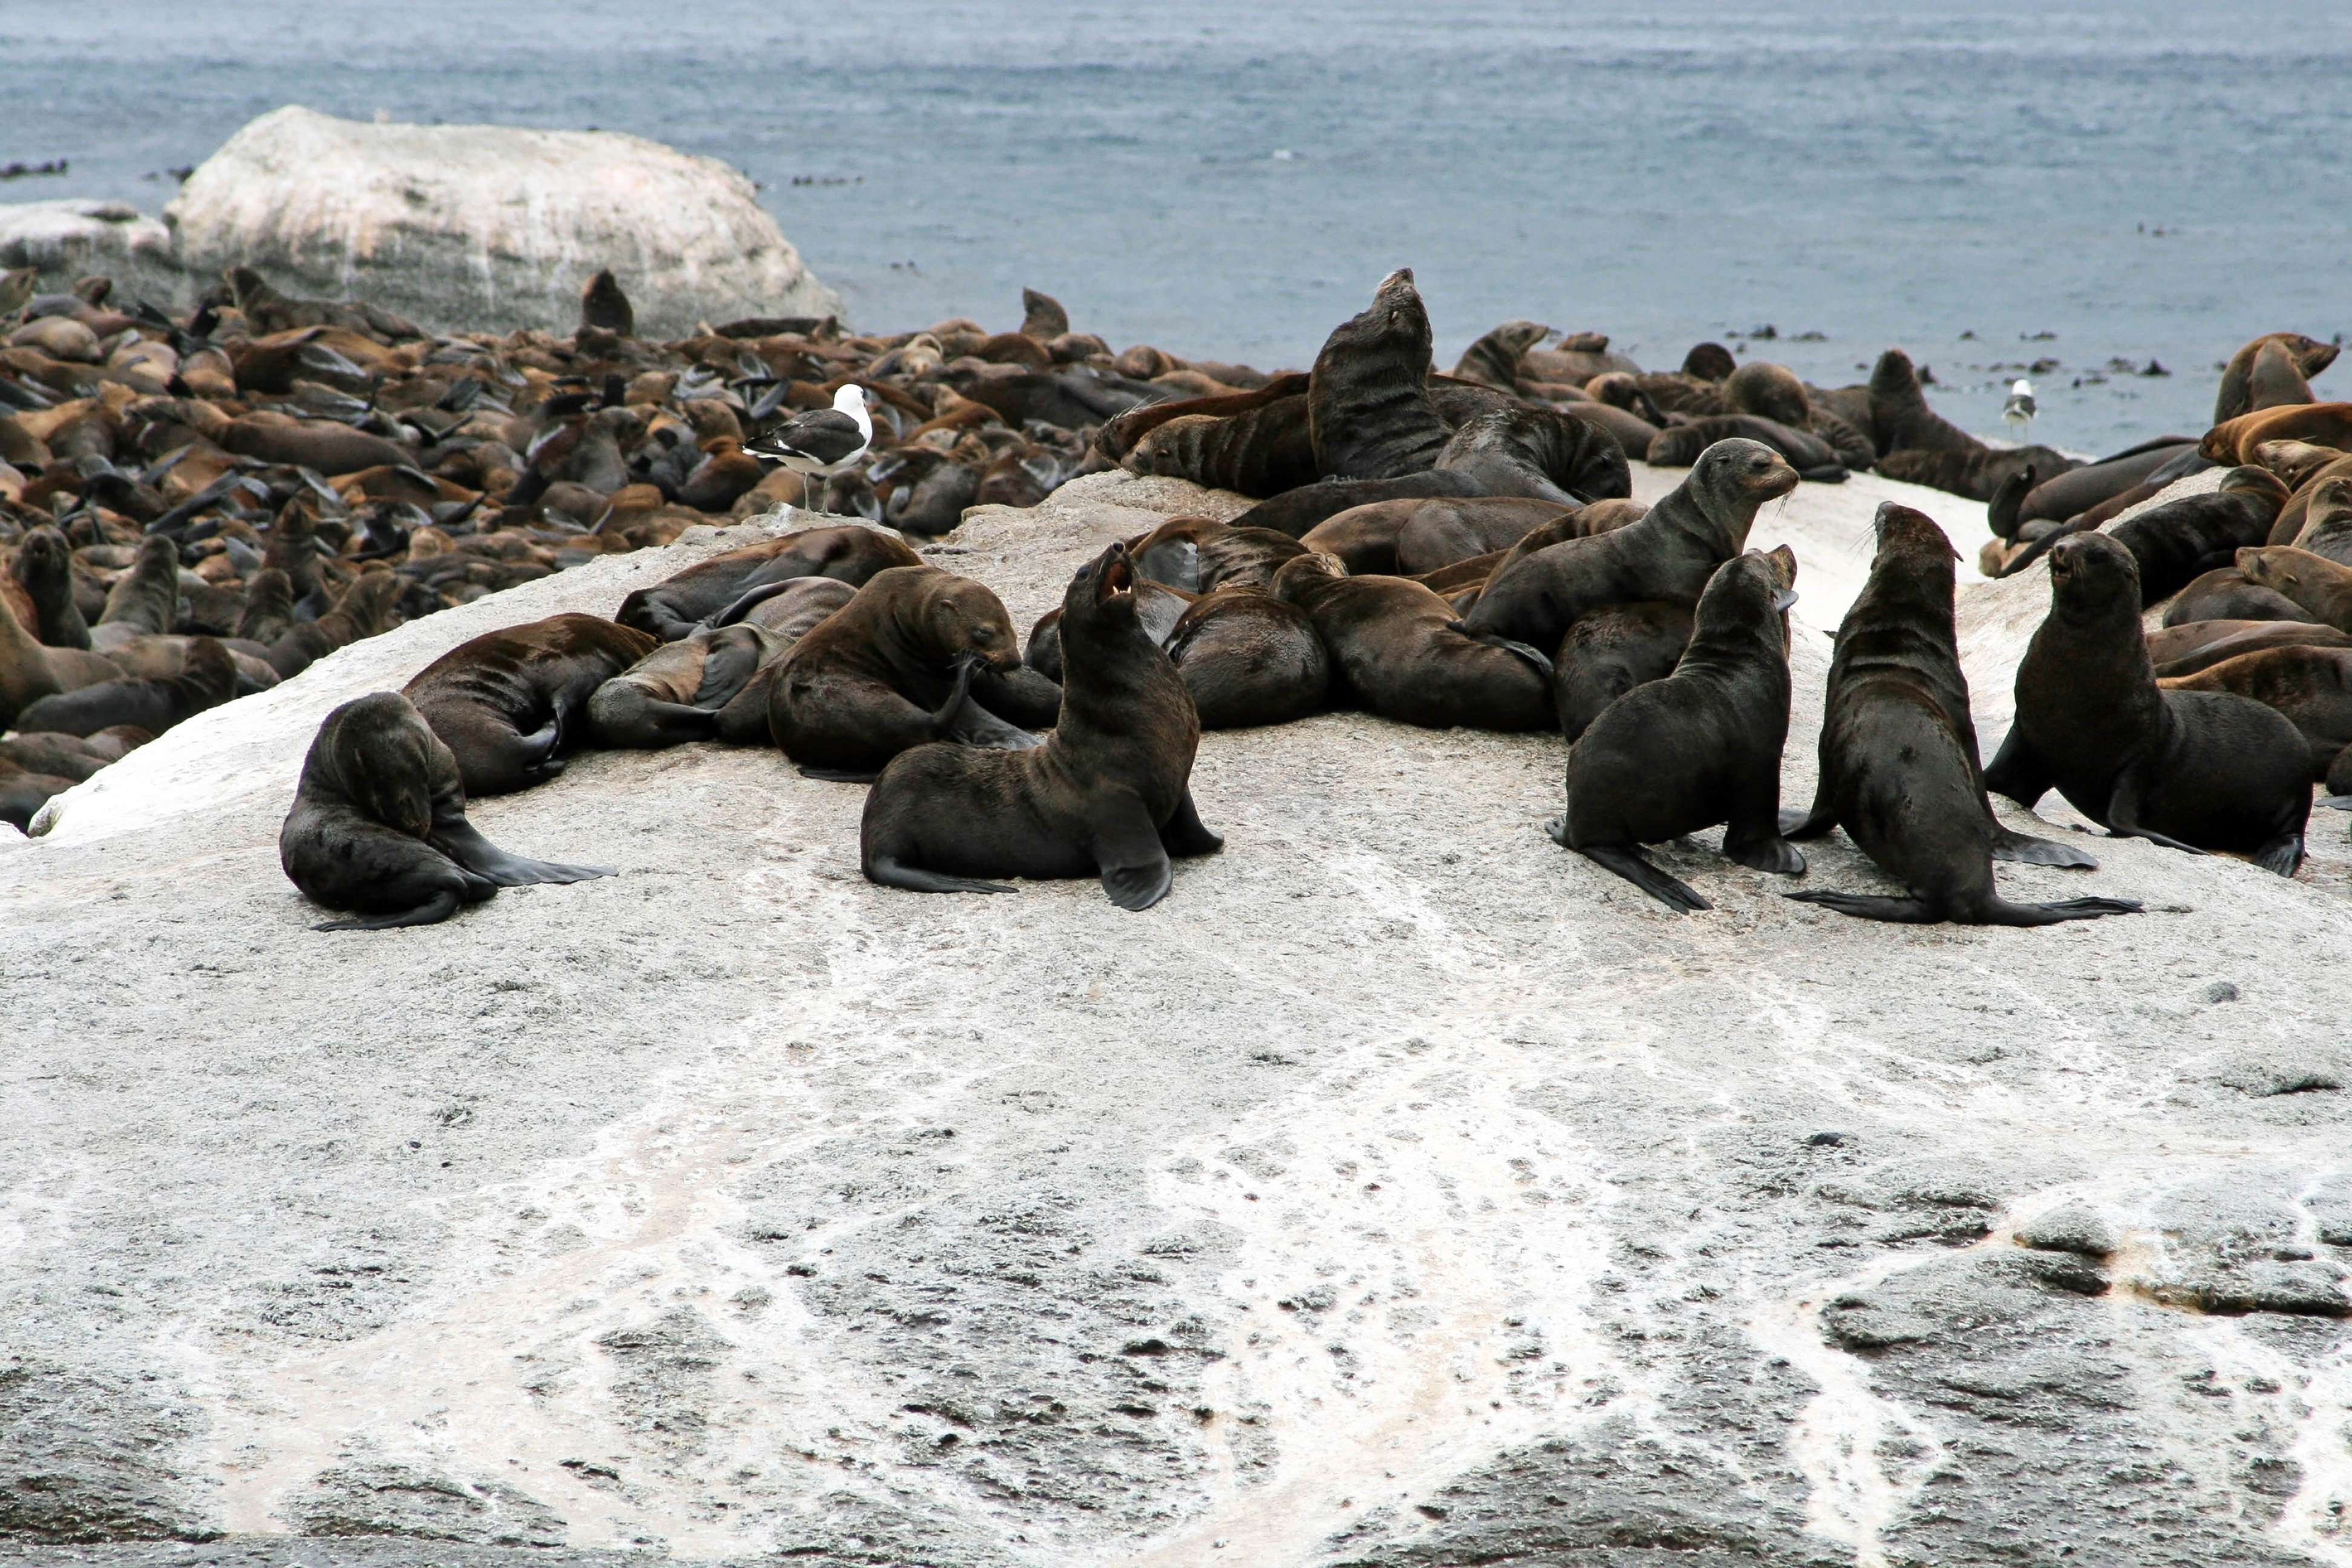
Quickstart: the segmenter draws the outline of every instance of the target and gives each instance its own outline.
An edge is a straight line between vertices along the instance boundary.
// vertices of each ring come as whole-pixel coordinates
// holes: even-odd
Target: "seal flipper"
[[[757,636],[745,634],[716,639],[706,655],[700,681],[690,706],[714,711],[740,693],[758,669],[763,650]]]
[[[2097,869],[2096,858],[2077,847],[2019,833],[1994,820],[1990,853],[1993,859],[2011,863]]]
[[[1140,804],[1132,795],[1118,795],[1091,803],[1087,815],[1093,853],[1106,894],[1120,909],[1139,912],[1160,901],[1172,887],[1172,865],[1167,849]]]
[[[2162,847],[2194,855],[2203,855],[2207,851],[2147,827],[2138,822],[2140,789],[2138,780],[2131,772],[2126,771],[2117,777],[2107,808],[2105,826],[2112,837],[2140,837]],[[2296,847],[2299,853],[2300,838],[2297,835]]]
[[[505,887],[541,884],[565,884],[617,874],[613,868],[538,861],[509,854],[492,844],[463,818],[453,824],[436,823],[427,842],[460,866],[496,885]]]
[[[888,855],[876,855],[862,867],[866,879],[879,885],[922,892],[944,893],[965,892],[987,894],[1013,892],[1017,890],[1010,885],[950,876],[909,866]]]
[[[1822,889],[1809,889],[1782,894],[1790,900],[1811,903],[1850,917],[1896,923],[1937,923],[1943,916],[1923,900],[1849,894]]]
[[[858,784],[872,784],[879,776],[878,770],[859,770],[845,768],[832,768],[804,764],[797,767],[797,771],[802,777],[821,782],[838,782]]]
[[[1499,634],[1471,629],[1460,618],[1446,623],[1446,627],[1474,641],[1508,652],[1528,663],[1549,680],[1555,677],[1554,660],[1533,647],[1504,637]]]
[[[2022,736],[2014,723],[1992,761],[1983,771],[1983,783],[1989,793],[1998,793],[2029,808],[2049,792],[2054,782],[2054,775]]]
[[[1223,837],[1206,828],[1199,817],[1195,805],[1187,787],[1168,821],[1160,829],[1160,841],[1171,856],[1188,857],[1217,853],[1223,847]]]
[[[1043,738],[999,718],[969,696],[953,713],[942,737],[971,746],[1013,751],[1029,750],[1044,745]]]
[[[1549,829],[1557,841],[1633,884],[1681,914],[1710,910],[1714,906],[1688,886],[1644,858],[1635,846],[1576,846],[1567,843],[1565,818],[1555,819]]]
[[[1807,869],[1804,857],[1787,837],[1773,831],[1745,837],[1735,830],[1727,832],[1722,849],[1722,855],[1737,863],[1764,872],[1787,875],[1803,875]]]
[[[760,584],[748,590],[725,607],[698,624],[714,629],[726,627],[740,622],[750,610],[782,593],[801,579],[786,578],[774,582]],[[667,640],[681,640],[675,637]]]
[[[2285,878],[2293,878],[2305,854],[2304,837],[2300,831],[2282,836],[2259,848],[2251,858],[2252,863],[2263,869]]]
[[[385,916],[358,917],[319,924],[311,929],[320,931],[374,931],[432,924],[449,919],[459,908],[459,899],[454,891],[444,889],[414,909]]]

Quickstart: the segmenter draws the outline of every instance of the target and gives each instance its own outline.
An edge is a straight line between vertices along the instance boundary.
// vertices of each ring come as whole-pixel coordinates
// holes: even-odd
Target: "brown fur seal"
[[[2053,472],[2070,468],[2073,461],[2052,448],[2039,446],[2017,448],[1978,447],[1969,450],[1904,448],[1884,454],[1874,467],[1885,478],[1933,488],[1972,500],[1990,502],[2020,474]]]
[[[685,637],[696,625],[734,610],[736,619],[751,607],[738,603],[757,589],[812,576],[831,577],[857,586],[887,568],[922,565],[921,557],[894,533],[853,524],[808,530],[722,552],[680,571],[653,587],[631,591],[614,616],[619,623],[668,642]]]
[[[1692,606],[1652,601],[1605,606],[1583,615],[1567,630],[1554,657],[1553,693],[1556,715],[1563,736],[1574,742],[1609,705],[1635,688],[1670,676],[1688,644],[1695,623]]]
[[[310,749],[280,838],[281,868],[302,893],[327,908],[357,911],[355,917],[318,926],[320,931],[373,930],[434,923],[505,887],[536,883],[566,883],[614,874],[607,869],[533,861],[507,854],[487,841],[465,818],[466,799],[456,758],[402,695],[379,691],[345,703],[330,712]]]
[[[2336,479],[2352,479],[2352,453],[2344,453],[2305,472],[2300,479],[2282,475],[2294,490],[2281,511],[2265,543],[2273,545],[2293,543],[2299,538],[2309,518],[2311,505],[2320,488]],[[2263,443],[2257,449],[2273,449],[2286,443]],[[2329,452],[2333,448],[2314,448]]]
[[[595,273],[583,289],[579,324],[582,331],[608,332],[623,338],[635,336],[634,308],[610,268],[604,268]]]
[[[20,710],[66,688],[56,672],[48,650],[37,642],[19,620],[14,607],[6,596],[0,596],[0,733],[10,728]]]
[[[1741,551],[1758,508],[1796,488],[1800,477],[1774,450],[1759,443],[1737,438],[1717,444],[1701,456],[1683,482],[1637,522],[1592,537],[1568,541],[1528,554],[1496,574],[1460,624],[1465,632],[1553,648],[1579,616],[1601,605],[1647,601],[1695,604],[1717,566]]]
[[[767,719],[773,681],[786,654],[810,631],[855,596],[856,588],[836,579],[814,577],[793,581],[782,593],[760,604],[747,614],[742,624],[758,626],[766,632],[768,650],[758,668],[739,692],[718,710],[713,738],[731,744],[774,744]]]
[[[1092,441],[1093,452],[1134,472],[1181,478],[1255,497],[1269,497],[1318,478],[1308,416],[1309,375],[1291,372],[1251,391],[1139,405],[1102,424]]]
[[[1724,856],[1756,869],[1782,874],[1802,874],[1804,858],[1780,835],[1780,773],[1791,705],[1785,611],[1795,596],[1772,559],[1752,550],[1720,565],[1699,597],[1690,643],[1670,677],[1636,688],[1606,708],[1570,749],[1565,770],[1566,812],[1547,826],[1553,838],[1682,913],[1712,908],[1706,900],[1644,858],[1640,847],[1725,823]]]
[[[1351,574],[1380,574],[1415,575],[1455,561],[1507,550],[1533,530],[1578,510],[1549,501],[1519,497],[1469,497],[1462,498],[1414,498],[1376,502],[1349,509],[1316,525],[1300,541],[1303,549],[1339,556]],[[1412,556],[1421,564],[1404,566],[1403,544],[1408,532],[1413,535]]]
[[[2306,621],[2200,620],[2146,634],[2152,664],[2158,679],[2190,675],[2243,654],[2281,647],[2352,647],[2352,635]]]
[[[1001,601],[984,584],[931,566],[893,567],[871,577],[851,600],[804,636],[786,658],[773,679],[769,713],[772,735],[806,777],[855,782],[871,779],[890,759],[911,747],[943,739],[1008,749],[1033,747],[1037,739],[990,713],[970,697],[977,666],[1009,674],[1019,667],[1019,644]]]
[[[1226,585],[1264,589],[1281,563],[1307,552],[1298,539],[1269,530],[1234,527],[1210,518],[1178,517],[1127,542],[1139,576],[1192,594],[1205,594]]]
[[[155,734],[236,696],[238,671],[229,653],[215,638],[190,638],[179,674],[159,678],[110,679],[40,698],[16,715],[16,727],[24,731],[52,731],[86,736],[119,725],[135,725]]]
[[[268,663],[280,679],[290,679],[320,658],[353,642],[380,634],[391,626],[394,608],[405,585],[401,578],[389,571],[368,571],[355,578],[329,613],[313,622],[292,626],[268,647]]]
[[[1985,775],[1986,787],[2030,807],[2054,785],[2077,809],[2117,836],[2138,836],[2170,847],[2224,850],[2249,855],[2263,868],[2290,877],[2300,863],[2311,796],[2308,744],[2287,719],[2255,701],[2224,692],[2164,690],[2157,685],[2141,630],[2137,564],[2127,548],[2106,535],[2088,532],[2064,540],[2050,552],[2053,607],[2034,635],[2016,675],[2016,721]]]
[[[101,653],[114,644],[140,636],[170,634],[177,624],[180,597],[178,549],[169,537],[158,534],[143,538],[132,565],[116,580],[108,594],[105,607],[91,633],[91,648]]]
[[[2256,338],[2241,347],[2225,365],[2219,388],[2212,423],[2219,426],[2256,409],[2252,397],[2252,377],[2254,363],[2266,346],[2275,344],[2286,351],[2294,370],[2304,378],[2315,377],[2334,362],[2339,351],[2336,344],[2320,342],[2299,333],[2281,332]]]
[[[888,763],[868,796],[861,827],[861,868],[876,883],[921,891],[1008,891],[990,877],[1070,878],[1097,875],[1114,904],[1138,911],[1160,900],[1172,886],[1171,857],[1214,853],[1223,841],[1202,826],[1189,792],[1189,777],[1201,731],[1192,700],[1171,662],[1139,625],[1134,613],[1132,565],[1123,544],[1114,544],[1072,581],[1062,604],[1069,676],[1061,721],[1044,746],[1012,753],[940,745],[919,745]]]
[[[1521,363],[1528,350],[1553,335],[1551,328],[1526,319],[1506,321],[1481,336],[1465,351],[1451,374],[1457,378],[1475,381],[1512,394],[1517,391]]]
[[[2263,442],[2291,440],[2352,450],[2352,402],[2330,402],[2283,406],[2252,412],[2211,427],[2200,441],[2200,454],[2215,462],[2234,464],[2254,461],[2258,448]]]
[[[2293,545],[2239,549],[2235,560],[2237,573],[2250,584],[2279,594],[2306,612],[2301,618],[2352,633],[2352,568]]]
[[[2219,560],[2230,560],[2239,549],[2262,543],[2288,497],[2286,486],[2264,469],[2246,465],[2231,470],[2216,491],[2174,499],[2138,513],[2116,525],[2110,534],[2131,551],[2139,565],[2142,592],[2151,605],[2179,592]],[[2027,546],[1998,574],[2004,578],[2022,571],[2069,533],[2090,530],[2067,524]]]
[[[1373,479],[1419,472],[1431,468],[1453,434],[1432,405],[1426,383],[1433,342],[1430,323],[1408,268],[1383,279],[1369,309],[1334,329],[1318,353],[1311,374],[1309,398],[1310,429],[1319,471],[1344,479]]]
[[[739,695],[774,650],[774,638],[758,625],[740,624],[722,628],[698,626],[686,637],[662,645],[598,688],[586,707],[590,735],[598,745],[620,748],[656,748],[716,738],[719,710]]]
[[[2302,622],[2309,618],[2305,608],[2278,592],[2249,583],[2234,567],[2205,572],[2189,584],[2166,605],[2161,626],[2168,629],[2217,620]]]
[[[27,531],[11,563],[11,575],[22,586],[37,617],[27,628],[44,645],[86,650],[91,648],[90,631],[75,597],[70,545],[56,528],[44,526]]]
[[[77,781],[66,776],[31,772],[0,762],[0,819],[22,834],[50,799],[72,787]]]
[[[246,601],[234,633],[237,639],[267,647],[293,629],[293,591],[290,577],[281,570],[267,567],[256,572],[247,583]]]
[[[1288,562],[1276,575],[1274,595],[1304,612],[1330,655],[1342,689],[1370,712],[1424,727],[1442,729],[1463,725],[1502,731],[1550,728],[1549,659],[1534,648],[1496,638],[1473,638],[1455,628],[1453,607],[1434,592],[1407,578],[1390,576],[1349,577],[1337,558],[1315,553]]]
[[[2199,673],[2158,679],[2165,690],[2235,693],[2275,710],[2291,721],[2311,747],[2311,780],[2326,780],[2352,738],[2352,649],[2289,646],[2245,653],[2214,664]]]
[[[2014,905],[1998,895],[1990,866],[1995,858],[2082,865],[2095,864],[2080,852],[2012,834],[1994,819],[1986,793],[1956,640],[1954,552],[1940,528],[1924,513],[1888,502],[1876,510],[1877,548],[1867,582],[1841,624],[1828,684],[1820,748],[1820,784],[1812,809],[1789,829],[1792,837],[1823,834],[1841,825],[1871,859],[1908,890],[1905,899],[1811,890],[1787,895],[1849,916],[1891,921],[2036,926],[2141,910],[2137,902],[2092,898],[2042,905]]]
[[[2305,522],[2294,542],[2294,546],[2342,564],[2352,565],[2352,474],[2325,479],[2315,484],[2306,500]]]
[[[1653,467],[1688,467],[1707,447],[1718,440],[1739,437],[1754,440],[1775,448],[1806,479],[1821,482],[1843,482],[1848,471],[1830,445],[1810,432],[1769,418],[1747,414],[1726,414],[1696,419],[1664,431],[1650,446],[1645,458]]]
[[[409,680],[402,691],[456,758],[467,798],[475,798],[518,790],[555,776],[583,736],[582,713],[597,689],[657,647],[650,635],[588,615],[571,613],[478,636],[451,649]]]
[[[1202,595],[1145,578],[1139,574],[1131,590],[1139,621],[1156,643],[1163,647],[1183,615]],[[1063,674],[1059,626],[1062,611],[1059,605],[1045,612],[1034,626],[1024,647],[1024,666],[1050,680],[1060,681]]]
[[[1188,608],[1163,645],[1194,701],[1202,729],[1230,729],[1285,723],[1321,711],[1328,703],[1329,656],[1311,620],[1295,605],[1261,592],[1234,589],[1210,595]]]
[[[2249,411],[2315,402],[2308,382],[2289,350],[2276,340],[2262,344],[2252,363],[2248,378]]]
[[[2114,457],[2053,475],[2040,472],[2024,485],[2006,512],[2017,525],[2044,520],[2065,522],[2138,486],[2186,456],[2199,468],[2208,465],[2195,455],[2195,440],[2158,441]],[[1996,522],[1993,531],[2005,537],[2018,537],[2017,526],[2003,527]]]
[[[1907,354],[1897,347],[1885,351],[1874,367],[1868,384],[1871,426],[1881,457],[1901,450],[1972,452],[1983,451],[1984,444],[1935,413],[1928,404],[1916,367]]]

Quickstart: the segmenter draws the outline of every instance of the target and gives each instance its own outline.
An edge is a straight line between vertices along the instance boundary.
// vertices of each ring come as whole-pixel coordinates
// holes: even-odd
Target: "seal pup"
[[[2030,807],[2053,786],[2077,809],[2117,837],[2141,837],[2168,847],[2243,853],[2266,870],[2290,877],[2300,863],[2311,797],[2308,744],[2294,724],[2273,710],[2234,693],[2162,689],[2157,684],[2141,629],[2137,563],[2127,548],[2104,533],[2085,533],[2064,540],[2050,552],[2053,606],[2030,642],[2015,679],[2016,715],[2011,731],[1985,773],[1985,787]]]
[[[1228,729],[1286,723],[1322,710],[1328,705],[1330,658],[1311,620],[1297,606],[1263,592],[1231,588],[1208,595],[1188,607],[1163,645],[1193,700],[1202,729]]]
[[[1201,731],[1194,705],[1175,668],[1138,622],[1132,594],[1135,571],[1124,543],[1114,543],[1073,579],[1062,604],[1067,674],[1061,721],[1043,746],[1010,753],[930,743],[918,746],[887,763],[868,796],[861,826],[861,867],[877,884],[928,892],[1012,891],[991,877],[1069,878],[1097,875],[1109,900],[1124,910],[1142,910],[1161,900],[1172,885],[1172,858],[1215,853],[1223,840],[1202,826],[1188,788]]]
[[[434,923],[493,895],[499,887],[572,882],[614,874],[606,868],[535,861],[507,854],[488,842],[467,822],[458,762],[404,696],[380,691],[343,703],[329,713],[309,751],[279,840],[281,867],[301,893],[326,908],[356,911],[353,917],[320,925],[319,931],[375,930]]]
[[[740,624],[722,628],[703,626],[677,642],[663,644],[596,689],[586,709],[590,736],[599,745],[619,748],[660,748],[716,738],[719,711],[743,689],[773,650],[776,639],[759,625]]]
[[[2236,572],[2251,586],[2273,592],[2297,605],[2303,613],[2300,618],[2352,633],[2352,568],[2310,551],[2289,545],[2238,549],[2235,558]]]
[[[807,530],[721,552],[677,572],[652,587],[634,590],[624,598],[614,619],[665,641],[677,640],[707,619],[724,625],[741,618],[760,599],[745,597],[755,590],[809,577],[830,577],[857,586],[888,567],[923,565],[917,552],[897,534],[852,523]]]
[[[1554,647],[1580,615],[1606,605],[1649,601],[1695,605],[1717,567],[1741,552],[1757,510],[1768,500],[1788,494],[1800,483],[1798,473],[1775,450],[1758,442],[1736,438],[1717,443],[1699,457],[1685,479],[1635,522],[1589,537],[1568,540],[1531,552],[1495,574],[1458,626],[1471,637],[1507,638],[1541,647]]]
[[[1725,823],[1724,856],[1758,870],[1795,876],[1806,869],[1802,855],[1781,837],[1779,822],[1780,775],[1791,697],[1784,613],[1796,598],[1776,563],[1762,552],[1749,551],[1718,566],[1698,600],[1690,643],[1671,676],[1633,689],[1604,710],[1570,750],[1565,769],[1566,811],[1546,827],[1553,838],[1682,913],[1710,909],[1709,901],[1643,857],[1641,847]]]
[[[1001,601],[985,585],[934,566],[886,569],[801,639],[775,673],[769,708],[770,732],[805,777],[843,782],[868,782],[898,752],[932,741],[955,740],[975,746],[1024,749],[1039,744],[1036,737],[998,718],[971,699],[975,672],[981,666],[1008,675],[1019,668],[1019,642]]]
[[[1311,372],[1308,395],[1309,426],[1318,466],[1322,473],[1342,479],[1380,479],[1431,468],[1454,434],[1432,404],[1426,380],[1431,363],[1432,330],[1410,268],[1400,268],[1381,280],[1368,309],[1334,329],[1319,351]]]
[[[649,635],[586,614],[568,613],[478,636],[448,651],[407,682],[402,692],[456,758],[467,798],[516,791],[554,777],[565,767],[565,755],[582,737],[581,714],[596,690],[658,647]]]
[[[2279,647],[2352,647],[2352,637],[2334,628],[2308,622],[2228,619],[2198,621],[2146,634],[2154,669],[2159,679],[2193,674],[2240,655]]]
[[[2078,850],[2015,834],[1994,819],[1985,792],[1954,625],[1955,553],[1941,529],[1924,513],[1886,501],[1874,521],[1878,542],[1868,581],[1842,622],[1828,682],[1818,791],[1811,810],[1786,826],[1790,837],[1815,837],[1842,825],[1872,860],[1906,886],[1911,896],[1903,900],[1815,890],[1788,895],[1852,916],[1886,921],[2034,926],[2140,910],[2138,903],[2096,898],[2024,907],[2000,899],[1992,881],[1994,858],[2084,866],[2096,863]]]
[[[1276,574],[1272,595],[1304,612],[1330,655],[1341,688],[1374,714],[1435,730],[1461,725],[1507,731],[1546,729],[1552,725],[1549,658],[1535,648],[1496,637],[1473,637],[1457,629],[1451,604],[1429,588],[1403,576],[1349,576],[1336,557],[1315,552],[1286,563]]]

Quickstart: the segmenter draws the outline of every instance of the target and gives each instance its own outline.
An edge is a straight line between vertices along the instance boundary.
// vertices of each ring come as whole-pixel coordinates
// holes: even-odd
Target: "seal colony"
[[[998,891],[1003,877],[1094,875],[1129,910],[1168,896],[1178,858],[1219,849],[1188,788],[1198,734],[1352,708],[1423,727],[1560,731],[1568,745],[1558,841],[1685,913],[1710,902],[1643,858],[1643,847],[1725,824],[1727,858],[1793,879],[1805,861],[1790,839],[1843,827],[1914,897],[1801,896],[1874,919],[2037,923],[2132,911],[2123,900],[2011,905],[1991,886],[1994,860],[2095,868],[2081,848],[2011,832],[1991,816],[1986,788],[2028,804],[2052,784],[2108,829],[2294,873],[2315,781],[2344,797],[2352,569],[2327,554],[2352,528],[2339,407],[2310,401],[2333,347],[2287,333],[2250,343],[2204,437],[2165,437],[2097,462],[1979,442],[1934,414],[1908,356],[1890,349],[1864,385],[1826,389],[1703,342],[1672,373],[1644,373],[1594,335],[1505,322],[1442,374],[1411,270],[1392,272],[1302,374],[1111,351],[1033,290],[1014,333],[955,321],[891,338],[856,338],[833,322],[741,321],[672,344],[635,341],[618,279],[592,279],[573,337],[428,338],[364,304],[288,300],[239,268],[189,318],[109,308],[106,280],[26,301],[0,368],[0,520],[13,531],[0,605],[3,801],[16,819],[152,734],[394,624],[600,554],[667,542],[693,518],[796,507],[826,524],[709,558],[596,616],[572,614],[478,637],[413,676],[395,710],[331,718],[288,821],[285,869],[316,902],[382,924],[443,919],[501,886],[590,873],[494,851],[462,825],[467,798],[546,784],[581,745],[771,744],[812,780],[873,784],[860,860],[875,881],[925,891]],[[1786,616],[1801,563],[1746,546],[1759,508],[1865,466],[1990,500],[1990,567],[2051,566],[2063,588],[2019,678],[2019,721],[1989,770],[1979,764],[1951,629],[1951,566],[1931,519],[1881,517],[1881,552],[1832,670],[1821,795],[1782,822],[1778,783],[1790,706]],[[1032,505],[1067,476],[1115,467],[1235,489],[1257,504],[1231,521],[1177,517],[1103,553],[1024,638],[987,585],[926,560],[903,542],[951,531],[971,501]],[[2223,489],[2145,512],[2095,542],[2121,499],[2226,461]],[[1630,499],[1630,459],[1687,467],[1682,484],[1649,507]],[[2166,631],[2145,639],[2129,617],[2176,592]],[[2145,717],[2091,726],[2079,714],[2116,703]]]

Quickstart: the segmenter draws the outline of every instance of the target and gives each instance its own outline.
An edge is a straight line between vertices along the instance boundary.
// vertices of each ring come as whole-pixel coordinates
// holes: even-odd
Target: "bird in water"
[[[781,465],[803,476],[811,498],[819,492],[816,480],[851,466],[868,450],[874,429],[862,387],[852,383],[837,389],[832,408],[800,414],[743,440],[742,449],[757,458]],[[803,510],[815,513],[819,509],[804,501]]]
[[[2030,382],[2022,377],[2012,383],[2002,413],[2004,422],[2019,438],[2022,438],[2037,413],[2037,405]]]

